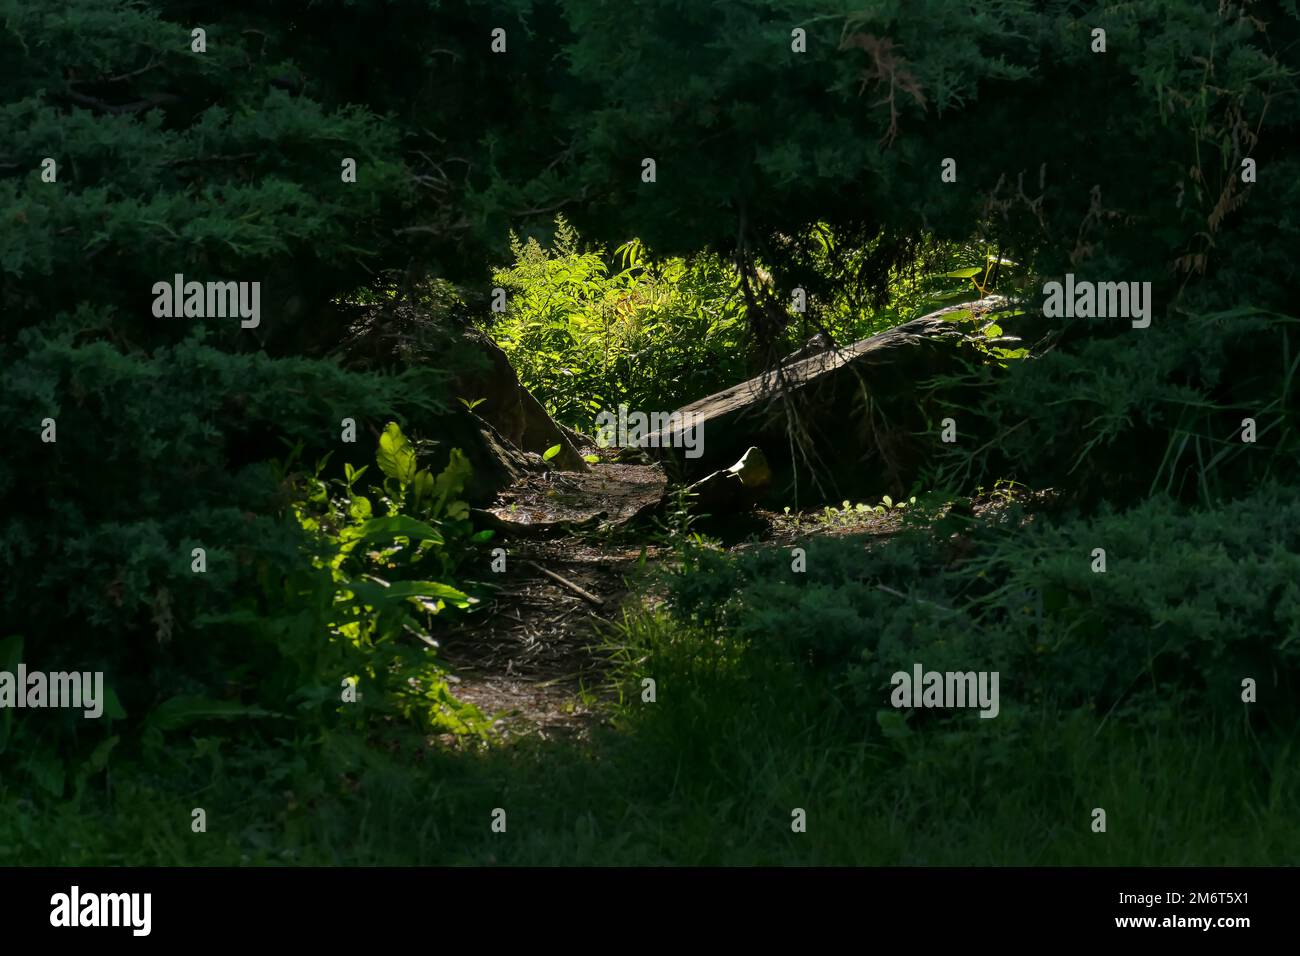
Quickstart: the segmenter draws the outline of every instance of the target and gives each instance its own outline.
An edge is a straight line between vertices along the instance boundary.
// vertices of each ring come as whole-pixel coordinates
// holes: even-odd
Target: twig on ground
[[[604,606],[604,600],[594,595],[560,575],[545,568],[533,561],[529,561],[528,563],[539,571],[572,591],[584,599],[597,606]]]

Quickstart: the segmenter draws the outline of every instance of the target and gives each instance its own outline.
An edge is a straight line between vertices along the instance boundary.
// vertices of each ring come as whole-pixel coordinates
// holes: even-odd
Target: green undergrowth
[[[203,726],[165,751],[119,761],[60,806],[0,783],[0,862],[211,864],[604,864],[1227,865],[1288,863],[1300,848],[1300,779],[1294,706],[1298,659],[1295,586],[1300,502],[1293,487],[1267,486],[1244,500],[1195,511],[1162,499],[1084,519],[1002,510],[998,519],[922,518],[924,499],[905,528],[887,540],[814,539],[806,543],[806,572],[791,572],[787,547],[723,555],[686,536],[666,606],[632,612],[606,635],[619,696],[585,742],[437,745],[398,722],[325,726],[315,733],[274,739]],[[888,707],[890,672],[917,662],[929,669],[1000,669],[999,717],[981,720],[975,710],[900,713]],[[190,832],[195,807],[207,810],[207,833]],[[1092,547],[1107,548],[1107,571],[1093,572]],[[1257,680],[1255,703],[1243,703],[1242,677]],[[492,832],[493,811],[506,810],[506,833]],[[792,832],[794,810],[806,811],[807,832]],[[1106,832],[1093,831],[1096,809],[1106,811]]]

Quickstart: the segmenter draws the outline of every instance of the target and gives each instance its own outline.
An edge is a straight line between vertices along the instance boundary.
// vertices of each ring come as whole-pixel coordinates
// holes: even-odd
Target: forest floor
[[[656,602],[653,574],[672,553],[665,521],[670,502],[664,500],[665,479],[661,468],[651,464],[618,462],[616,450],[583,449],[600,457],[586,473],[554,472],[527,475],[503,491],[482,516],[499,531],[491,546],[506,548],[505,569],[470,584],[488,595],[481,607],[441,638],[440,655],[452,673],[453,693],[492,718],[495,731],[504,737],[583,738],[618,692],[609,678],[610,644],[629,601]],[[884,537],[898,528],[900,514],[820,509],[787,513],[756,510],[742,517],[739,535],[734,522],[727,549],[791,545],[812,535]]]
[[[503,542],[509,554],[504,583],[491,582],[498,590],[483,608],[441,639],[441,656],[452,672],[454,694],[494,719],[494,728],[504,736],[536,735],[542,738],[581,736],[599,715],[599,702],[609,694],[601,632],[619,619],[624,602],[632,598],[628,583],[643,563],[641,546],[604,542],[579,533],[553,540],[511,540]],[[646,561],[656,560],[660,548],[647,546]]]

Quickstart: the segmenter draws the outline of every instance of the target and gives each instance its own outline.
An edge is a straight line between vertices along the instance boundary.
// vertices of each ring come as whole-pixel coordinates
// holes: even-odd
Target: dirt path
[[[642,548],[635,545],[620,545],[571,537],[553,540],[517,539],[501,543],[507,549],[506,570],[485,583],[499,588],[491,602],[441,639],[441,655],[456,679],[453,689],[457,696],[497,719],[496,728],[504,736],[538,735],[544,739],[584,734],[597,716],[598,703],[611,694],[600,632],[620,617],[624,602],[631,596],[626,581],[636,575]],[[595,603],[544,572],[549,571],[600,601]],[[647,547],[647,560],[654,560],[658,551]]]

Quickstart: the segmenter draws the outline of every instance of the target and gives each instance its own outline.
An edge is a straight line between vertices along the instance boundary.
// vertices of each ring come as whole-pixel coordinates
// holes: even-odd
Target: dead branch
[[[566,587],[585,600],[599,607],[604,607],[604,600],[592,594],[571,581],[554,572],[547,569],[532,561],[528,561],[527,563],[558,583]]]

